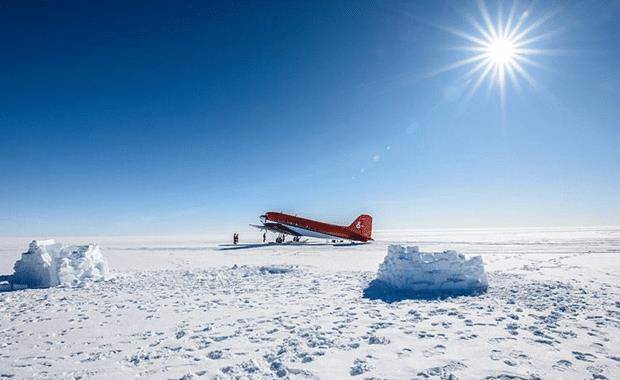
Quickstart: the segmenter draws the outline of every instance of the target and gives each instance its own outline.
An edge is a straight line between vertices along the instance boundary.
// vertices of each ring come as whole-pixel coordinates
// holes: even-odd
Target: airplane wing
[[[263,230],[268,230],[272,232],[278,233],[295,236],[302,236],[302,235],[281,224],[277,223],[265,223],[262,225],[256,225],[250,224],[250,226]]]

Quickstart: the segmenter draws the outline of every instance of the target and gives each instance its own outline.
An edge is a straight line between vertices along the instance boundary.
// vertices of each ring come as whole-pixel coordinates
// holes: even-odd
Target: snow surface
[[[215,242],[197,236],[141,238],[97,237],[115,278],[85,287],[57,287],[0,293],[0,378],[179,378],[287,378],[300,379],[381,378],[548,379],[620,378],[620,228],[564,229],[382,231],[371,245],[336,246],[320,242],[306,246],[249,244],[252,234],[242,233],[241,245],[232,250],[227,236]],[[364,292],[375,278],[390,244],[419,245],[422,251],[432,252],[453,249],[468,256],[479,255],[484,259],[489,288],[482,295],[428,300],[407,298],[394,302],[364,297]],[[28,240],[19,238],[0,239],[0,273],[8,273]],[[62,238],[66,243],[78,244],[86,238]],[[261,233],[252,236],[258,242]]]
[[[414,295],[425,296],[437,296],[478,294],[487,290],[488,284],[483,262],[481,256],[476,256],[466,260],[465,256],[453,250],[447,250],[442,252],[430,253],[420,252],[418,246],[389,245],[387,255],[379,268],[375,285],[381,285],[389,291],[393,289],[410,292]]]
[[[28,251],[21,255],[21,259],[15,262],[12,282],[16,284],[23,284],[31,288],[46,288],[60,285],[67,286],[82,286],[90,282],[104,279],[108,273],[108,266],[102,255],[99,246],[92,244],[87,245],[65,246],[52,240],[35,240],[30,243]]]

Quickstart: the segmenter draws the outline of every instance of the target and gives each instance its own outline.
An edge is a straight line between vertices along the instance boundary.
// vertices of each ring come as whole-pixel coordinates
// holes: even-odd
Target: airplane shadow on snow
[[[237,250],[257,248],[278,247],[297,246],[319,247],[323,246],[344,247],[351,247],[366,244],[368,243],[353,243],[355,242],[347,243],[302,243],[304,242],[296,243],[291,242],[282,244],[270,242],[268,243],[260,243],[238,244],[237,245],[231,244],[222,244],[218,245],[218,250]]]

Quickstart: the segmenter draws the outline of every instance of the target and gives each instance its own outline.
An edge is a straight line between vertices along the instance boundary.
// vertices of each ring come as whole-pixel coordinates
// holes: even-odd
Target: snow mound
[[[291,266],[273,265],[269,265],[265,266],[260,266],[259,270],[261,274],[284,274],[289,273],[295,271],[295,268]]]
[[[476,294],[486,291],[488,284],[483,261],[479,255],[468,259],[462,254],[452,250],[434,253],[428,253],[420,252],[417,246],[406,247],[399,245],[389,245],[388,253],[379,268],[375,284],[384,288],[431,296]]]
[[[289,274],[297,271],[298,270],[297,266],[289,265],[271,265],[253,266],[249,266],[243,265],[239,266],[235,264],[230,268],[236,271],[240,271],[244,277],[256,275],[270,275]]]
[[[24,284],[31,288],[43,288],[61,285],[66,286],[82,286],[89,282],[105,279],[108,275],[108,266],[98,246],[94,244],[69,246],[65,246],[52,240],[34,240],[30,244],[27,252],[23,253],[20,260],[16,261],[12,278],[12,282],[16,284]]]

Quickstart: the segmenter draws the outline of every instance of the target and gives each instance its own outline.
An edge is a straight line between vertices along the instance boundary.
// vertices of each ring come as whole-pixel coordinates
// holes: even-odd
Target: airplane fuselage
[[[322,222],[278,212],[268,212],[260,217],[264,228],[279,233],[296,236],[303,236],[316,238],[333,239],[344,239],[354,241],[366,242],[373,239],[371,238],[372,224],[372,218],[368,215],[361,215],[349,226],[341,226]]]

